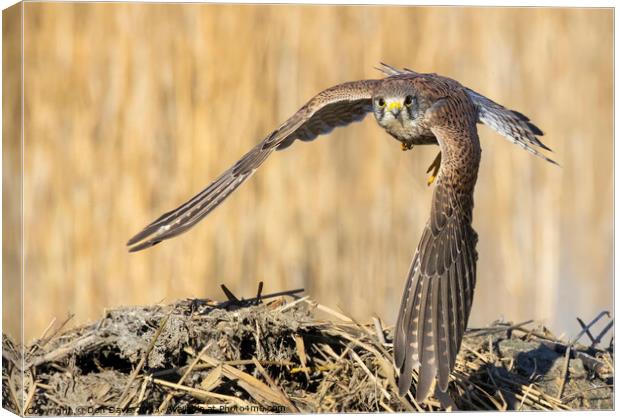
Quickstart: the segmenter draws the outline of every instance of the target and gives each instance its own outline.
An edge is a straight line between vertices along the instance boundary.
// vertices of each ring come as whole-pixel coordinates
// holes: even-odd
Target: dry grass
[[[437,151],[429,147],[406,153],[370,120],[276,155],[240,191],[192,232],[140,254],[128,255],[123,243],[153,218],[199,190],[319,90],[345,80],[380,76],[373,68],[379,61],[445,74],[529,116],[546,131],[545,142],[553,149],[562,169],[545,164],[481,127],[483,158],[476,196],[475,227],[480,232],[478,283],[471,324],[482,324],[503,315],[517,321],[537,317],[559,331],[570,333],[574,316],[588,317],[611,305],[612,223],[612,10],[200,5],[26,3],[25,8],[25,152],[26,342],[40,334],[52,316],[63,317],[69,309],[80,322],[98,317],[104,307],[214,294],[218,281],[226,281],[235,292],[246,293],[257,285],[247,277],[263,280],[272,288],[304,287],[327,305],[343,307],[359,318],[376,313],[393,323],[407,268],[428,214],[431,190],[425,186],[425,170]],[[6,329],[16,335],[16,326],[5,313]]]
[[[168,305],[113,309],[97,322],[67,330],[55,325],[24,351],[26,381],[21,401],[17,400],[20,356],[5,336],[3,342],[3,374],[5,393],[3,406],[14,409],[21,403],[29,415],[106,414],[182,414],[220,411],[235,412],[313,412],[475,410],[556,410],[613,408],[613,351],[562,342],[542,327],[533,328],[527,324],[496,323],[483,329],[471,329],[467,332],[447,394],[438,393],[423,404],[418,404],[410,392],[402,398],[398,394],[392,357],[391,330],[383,327],[381,319],[362,324],[306,297],[268,299],[264,304],[254,299],[243,301],[234,299],[224,302],[187,300]]]

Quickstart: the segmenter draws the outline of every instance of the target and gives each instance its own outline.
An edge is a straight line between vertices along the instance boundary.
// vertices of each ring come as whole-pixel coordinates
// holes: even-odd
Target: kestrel
[[[398,373],[399,392],[402,397],[411,389],[413,369],[417,369],[416,399],[421,402],[427,398],[436,379],[441,391],[445,392],[469,317],[476,280],[477,235],[472,226],[473,194],[477,178],[481,152],[476,123],[483,123],[533,154],[554,163],[535,148],[549,149],[536,137],[544,134],[525,115],[502,106],[449,78],[433,74],[423,74],[407,69],[399,70],[382,63],[380,69],[388,76],[382,79],[345,82],[320,92],[205,189],[177,208],[161,216],[128,241],[129,251],[139,251],[180,234],[195,225],[251,176],[273,151],[286,148],[296,140],[309,141],[338,127],[362,120],[368,113],[373,113],[378,124],[402,144],[403,150],[419,145],[438,144],[441,151],[429,169],[432,173],[429,183],[435,180],[430,217],[426,225],[411,264],[394,332],[394,360]]]

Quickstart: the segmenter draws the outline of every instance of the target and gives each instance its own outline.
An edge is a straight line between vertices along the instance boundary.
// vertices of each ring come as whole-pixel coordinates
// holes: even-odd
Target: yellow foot
[[[437,176],[441,165],[441,151],[436,157],[432,163],[427,170],[427,174],[428,173],[432,171],[431,175],[428,177],[427,181],[427,185],[429,186],[433,183]]]
[[[429,176],[427,180],[427,186],[429,186],[433,183],[436,178],[436,175],[433,174]]]
[[[402,151],[406,151],[411,149],[413,148],[413,144],[402,142],[401,143],[401,147]]]

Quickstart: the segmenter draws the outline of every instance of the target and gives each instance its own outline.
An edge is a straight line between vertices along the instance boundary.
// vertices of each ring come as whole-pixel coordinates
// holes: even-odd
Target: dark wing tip
[[[419,374],[418,382],[416,388],[416,394],[415,396],[417,403],[424,403],[429,396],[435,380],[434,369],[432,372],[434,373],[430,373],[428,378],[420,378],[423,376],[422,369]]]
[[[545,150],[553,153],[554,151],[549,147],[540,141],[538,142],[540,142],[539,146]]]
[[[126,244],[128,246],[132,246],[136,244],[157,232],[157,230],[165,223],[164,219],[168,218],[175,213],[177,209],[170,211],[166,212],[153,221],[145,227],[139,232],[128,240]]]
[[[141,241],[149,235],[151,235],[151,233],[150,228],[147,227],[131,238],[127,241],[126,246],[132,246],[137,243]]]
[[[412,378],[412,370],[402,370],[401,368],[401,372],[399,376],[398,381],[399,396],[404,397],[408,393],[411,388]]]
[[[392,75],[397,74],[401,71],[392,66],[383,62],[379,62],[379,66],[375,66],[374,68],[379,71],[385,75],[389,76],[388,77]]]
[[[162,221],[165,217],[169,216],[172,212],[167,212],[148,225],[138,233],[132,237],[127,241],[126,246],[131,247],[129,250],[131,252],[136,252],[141,250],[152,246],[160,242],[162,240],[158,240],[153,236],[161,227]]]
[[[142,250],[153,246],[162,241],[154,235],[160,226],[155,221],[137,234],[128,240],[126,244],[130,253],[137,252]]]
[[[448,378],[444,379],[438,379],[438,383],[440,391],[445,393],[447,391],[449,383],[449,375]]]
[[[514,110],[510,110],[511,112],[527,126],[534,135],[540,136],[544,136],[544,133],[540,128],[530,121],[529,117],[518,111]],[[545,149],[549,150],[545,145],[541,143],[540,146]]]
[[[529,117],[528,117],[524,114],[520,112],[515,110],[511,110],[512,113],[517,117],[525,122],[530,121]]]
[[[131,247],[127,250],[131,253],[134,253],[154,246],[161,242],[161,240],[147,240],[137,245],[131,246],[132,244],[126,243],[128,244],[126,245]]]
[[[521,122],[529,131],[528,139],[532,144],[537,146],[549,152],[553,152],[553,150],[542,142],[537,136],[545,136],[544,132],[536,125],[529,120],[529,118],[521,113],[517,111],[511,110],[512,113],[519,118]],[[550,162],[554,162],[551,159]]]
[[[532,132],[534,134],[538,136],[544,136],[544,132],[534,124],[532,122],[528,121],[526,123],[528,127]]]
[[[466,87],[466,91],[477,107],[479,112],[479,122],[483,123],[502,135],[508,138],[513,142],[530,149],[529,145],[533,145],[541,148],[547,151],[553,152],[550,148],[538,139],[537,136],[544,136],[544,132],[530,120],[527,116],[520,112],[512,109],[508,109],[488,98]],[[537,154],[532,149],[530,152]],[[485,118],[485,114],[490,116]]]

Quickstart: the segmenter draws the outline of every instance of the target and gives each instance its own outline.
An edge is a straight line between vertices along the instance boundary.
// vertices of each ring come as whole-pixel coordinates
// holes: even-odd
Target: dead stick
[[[385,345],[386,343],[385,337],[382,325],[380,319],[377,317],[375,315],[372,319],[374,324],[377,337],[379,341],[382,345]]]
[[[45,337],[49,329],[46,329],[41,339],[35,345],[36,348],[30,351],[33,355],[37,348],[42,348],[58,334],[75,315],[76,314],[69,314],[68,316],[58,328],[54,330],[52,334],[48,337]],[[55,317],[48,327],[49,328],[54,324],[56,319]]]
[[[585,328],[582,328],[582,331],[571,341],[569,345],[572,345],[576,343],[581,337],[584,333],[589,332],[589,328],[591,327],[600,320],[603,316],[607,316],[609,317],[610,315],[608,311],[603,311],[597,315]]]
[[[33,366],[38,366],[44,363],[53,361],[63,357],[71,352],[76,351],[96,341],[98,336],[94,334],[88,334],[85,336],[81,337],[62,346],[42,356],[37,358],[31,363],[25,365],[23,366],[27,369]]]
[[[27,412],[36,392],[37,385],[36,381],[32,386],[27,396],[26,401],[24,404],[24,413],[29,414],[28,412]]]
[[[595,339],[592,345],[590,346],[594,347],[599,343],[600,343],[605,334],[612,328],[614,322],[612,319],[603,329]]]
[[[141,405],[143,401],[145,394],[147,385],[149,380],[147,376],[143,378],[143,383],[140,391],[136,405],[137,405],[134,410],[134,415],[138,415],[138,412]]]
[[[209,397],[217,399],[226,400],[230,401],[238,405],[252,405],[247,402],[233,396],[224,395],[217,393],[191,387],[174,383],[159,379],[153,379],[153,383],[163,386],[168,387],[175,389],[184,391],[191,394],[195,396]]]
[[[194,368],[202,356],[211,345],[210,341],[201,351],[198,356],[196,356],[188,368],[185,372],[181,377],[177,383],[183,385],[184,381]],[[168,393],[158,409],[158,413],[163,413],[166,409],[173,396],[171,393]]]
[[[47,335],[50,330],[56,322],[56,317],[54,317],[48,325],[43,332],[41,336],[32,346],[29,351],[31,355],[32,354],[38,349],[43,348],[41,347],[45,344],[44,342],[42,346],[39,342],[43,342]]]
[[[252,357],[252,361],[257,369],[275,392],[279,393],[283,400],[292,412],[299,413],[300,411],[290,400],[283,391],[279,388],[259,362],[255,357]]]
[[[592,345],[593,343],[594,345],[595,339],[589,330],[590,329],[587,329],[586,325],[578,316],[576,319],[580,325],[582,329],[584,329],[586,330],[586,334],[590,340]]]
[[[296,289],[285,291],[277,292],[261,296],[261,300],[269,299],[281,296],[285,296],[298,297],[296,294],[304,291],[303,287],[298,289]],[[247,304],[251,303],[256,302],[257,298],[252,298],[248,299],[240,299],[242,300],[237,299],[238,302],[230,301],[226,301],[222,302],[217,305],[218,308],[224,308],[230,305]],[[234,295],[231,296],[235,297]]]
[[[391,400],[391,396],[389,394],[379,383],[378,379],[372,374],[368,368],[357,354],[351,349],[350,354],[353,358],[360,366],[362,369],[368,376],[373,383],[374,383],[375,387],[379,389],[387,400]]]
[[[494,333],[508,331],[521,328],[535,321],[532,320],[528,320],[514,325],[508,326],[499,326],[494,328],[474,329],[466,331],[466,336],[469,337],[481,336]]]
[[[16,388],[14,387],[13,380],[9,378],[8,381],[8,385],[9,393],[13,399],[13,401],[17,409],[17,412],[20,412],[21,415],[24,415],[25,411],[20,411],[21,407],[21,403],[18,399],[16,392]]]
[[[166,376],[172,374],[179,374],[184,373],[190,366],[182,366],[184,367],[179,367],[161,370],[152,373],[152,377],[157,377]],[[266,361],[264,360],[260,362],[266,366],[271,366],[288,367],[295,366],[296,363],[288,361]],[[233,366],[246,365],[254,364],[252,360],[233,360],[229,361],[222,361],[221,364],[225,364]],[[202,370],[212,368],[217,366],[209,364],[202,364],[194,367],[193,370]],[[186,349],[185,352],[189,352]]]
[[[558,393],[555,398],[561,399],[563,394],[564,389],[568,375],[568,371],[570,358],[571,346],[569,345],[566,347],[564,364],[562,372],[562,378],[559,389],[558,388]]]

